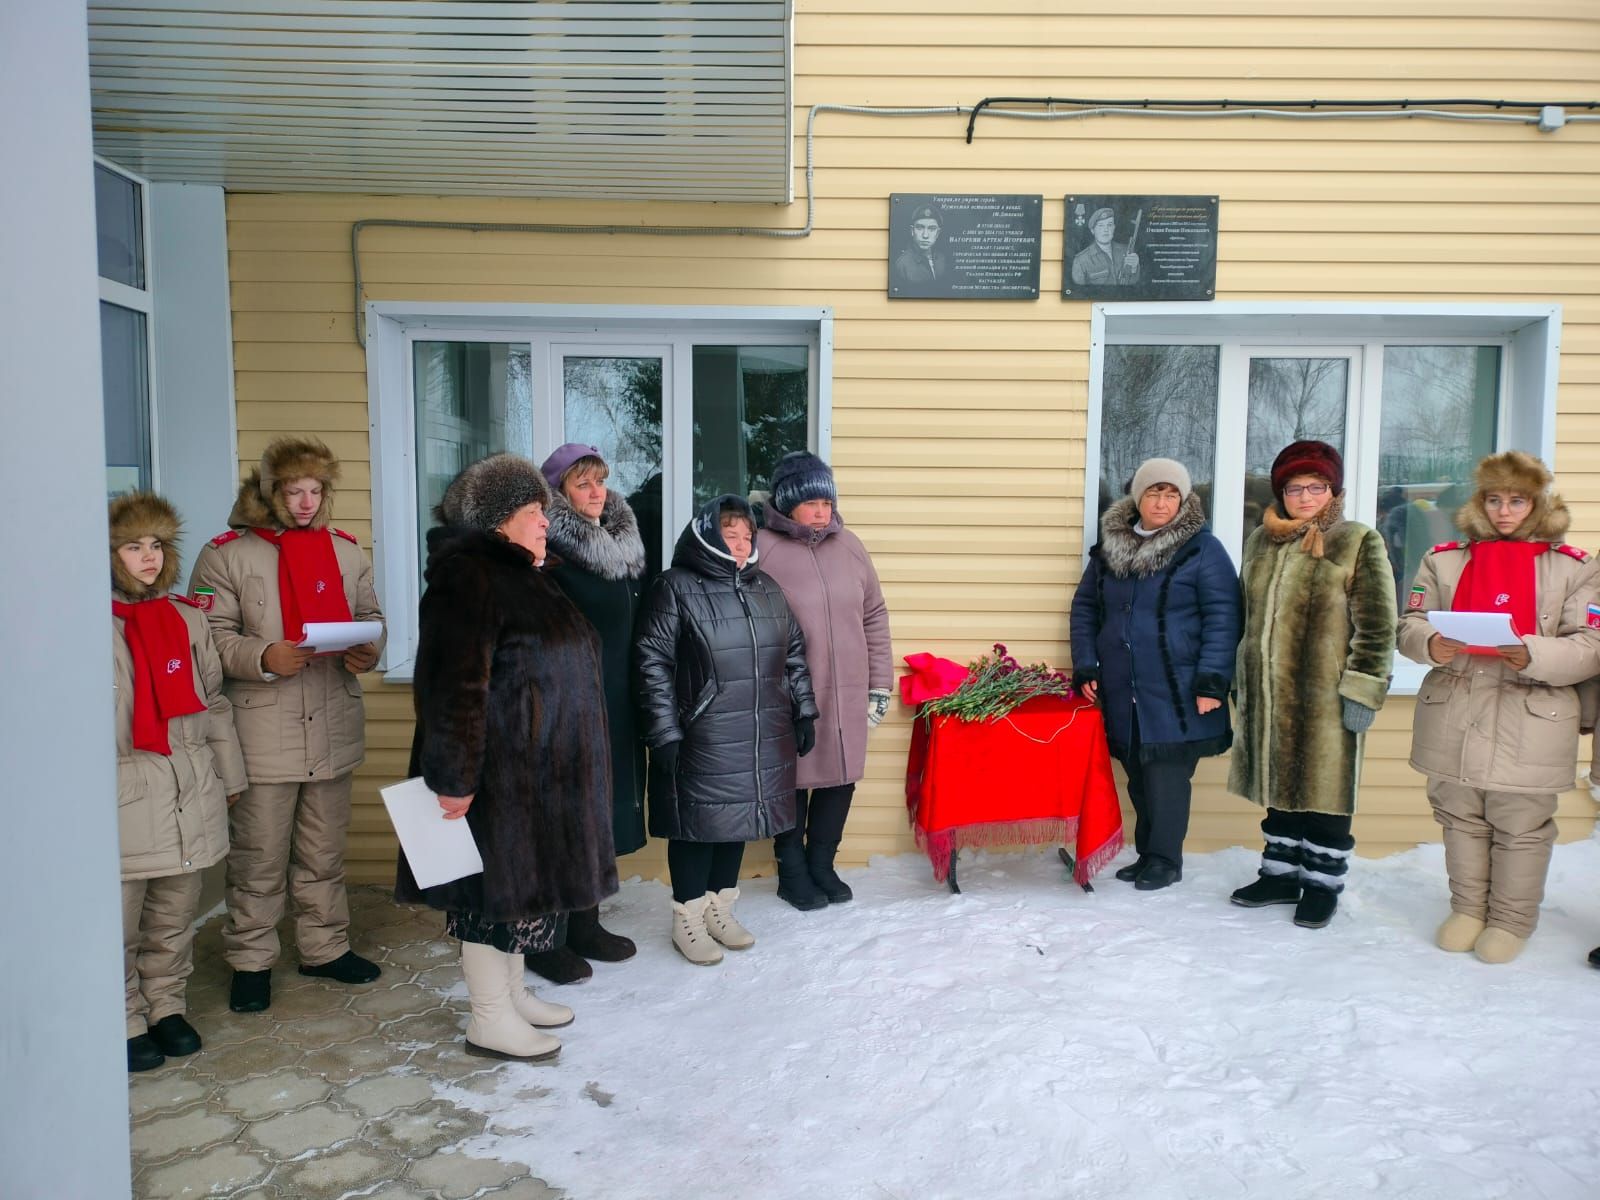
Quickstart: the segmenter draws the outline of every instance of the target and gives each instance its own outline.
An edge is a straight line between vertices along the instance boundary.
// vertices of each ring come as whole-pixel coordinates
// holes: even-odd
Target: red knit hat
[[[1288,445],[1278,454],[1271,468],[1271,483],[1274,495],[1281,502],[1284,488],[1290,478],[1300,474],[1316,474],[1328,479],[1335,495],[1343,490],[1343,463],[1338,450],[1326,442],[1315,440],[1301,440]]]

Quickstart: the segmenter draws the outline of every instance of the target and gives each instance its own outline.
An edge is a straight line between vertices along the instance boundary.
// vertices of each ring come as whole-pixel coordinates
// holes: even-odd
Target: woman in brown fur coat
[[[1560,542],[1570,523],[1567,507],[1551,490],[1552,476],[1541,460],[1516,450],[1485,457],[1475,470],[1476,493],[1456,516],[1465,539],[1437,545],[1423,558],[1400,621],[1399,648],[1407,657],[1432,667],[1418,694],[1410,765],[1427,776],[1429,801],[1443,830],[1452,912],[1437,933],[1436,944],[1449,951],[1473,950],[1482,961],[1501,964],[1516,957],[1536,926],[1556,830],[1557,793],[1574,786],[1581,706],[1576,685],[1600,672],[1600,574],[1586,552]],[[1508,613],[1520,641],[1495,648],[1468,647],[1433,630],[1427,616],[1431,610]]]

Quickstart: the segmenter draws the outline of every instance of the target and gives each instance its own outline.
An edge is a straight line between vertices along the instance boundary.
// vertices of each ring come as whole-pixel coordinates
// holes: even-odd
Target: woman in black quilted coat
[[[709,966],[723,958],[719,945],[742,950],[755,941],[732,914],[745,841],[765,840],[795,825],[795,759],[812,748],[817,710],[807,669],[803,636],[779,586],[757,568],[752,510],[743,498],[726,494],[706,504],[678,539],[670,569],[653,581],[640,614],[635,647],[635,671],[643,739],[652,752],[647,788],[650,835],[669,839],[668,860],[673,889],[673,943],[689,962]]]

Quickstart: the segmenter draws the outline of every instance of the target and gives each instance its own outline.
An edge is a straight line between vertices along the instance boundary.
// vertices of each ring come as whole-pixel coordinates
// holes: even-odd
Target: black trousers
[[[823,845],[837,845],[841,840],[851,805],[855,784],[851,783],[833,787],[808,790],[802,788],[796,792],[797,819],[795,827],[774,837],[774,851],[781,853],[786,845],[799,843]]]
[[[1198,759],[1191,753],[1178,758],[1147,762],[1140,760],[1141,742],[1137,710],[1135,705],[1130,745],[1126,756],[1120,759],[1127,773],[1129,797],[1135,813],[1134,849],[1141,858],[1160,860],[1176,868],[1182,867],[1182,850],[1189,822],[1192,778]]]
[[[741,842],[702,843],[670,839],[668,843],[668,863],[674,901],[684,903],[699,898],[707,893],[737,886],[745,845]]]

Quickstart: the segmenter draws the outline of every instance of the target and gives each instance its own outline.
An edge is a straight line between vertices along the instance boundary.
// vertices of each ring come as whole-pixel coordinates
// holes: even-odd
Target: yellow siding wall
[[[369,299],[564,303],[829,305],[835,309],[834,451],[844,510],[875,556],[892,609],[897,655],[927,649],[964,660],[999,638],[1022,656],[1066,662],[1066,606],[1080,567],[1090,306],[1059,298],[1062,246],[1058,198],[1068,192],[1221,194],[1218,298],[1231,300],[1558,301],[1564,308],[1556,471],[1576,516],[1572,541],[1600,547],[1600,125],[1571,126],[1554,135],[1504,124],[1119,118],[1049,123],[986,119],[969,147],[960,116],[896,120],[830,113],[819,120],[816,154],[817,230],[808,240],[676,239],[371,230],[363,241]],[[1002,0],[977,12],[969,0],[797,0],[795,162],[803,165],[805,114],[810,104],[965,105],[992,94],[1256,99],[1460,96],[1572,101],[1600,92],[1600,19],[1591,0],[1540,0],[1508,9],[1498,0],[1235,0],[1222,4],[1167,0]],[[365,357],[352,338],[349,224],[360,218],[799,226],[802,208],[234,194],[228,204],[240,454],[247,463],[278,432],[319,432],[346,460],[338,520],[370,543]],[[890,303],[885,297],[887,195],[893,191],[1038,192],[1047,198],[1040,301]],[[1395,700],[1370,738],[1357,833],[1363,853],[1381,853],[1435,837],[1420,781],[1406,766],[1411,701]],[[371,755],[361,778],[351,855],[354,878],[389,879],[393,847],[374,788],[402,775],[409,738],[409,692],[371,685]],[[844,857],[910,850],[901,795],[909,719],[899,710],[875,737]],[[1257,812],[1222,790],[1223,762],[1201,766],[1191,845],[1255,844]],[[1586,793],[1562,799],[1564,835],[1587,834],[1595,811]],[[624,867],[655,875],[662,861],[654,847]]]

